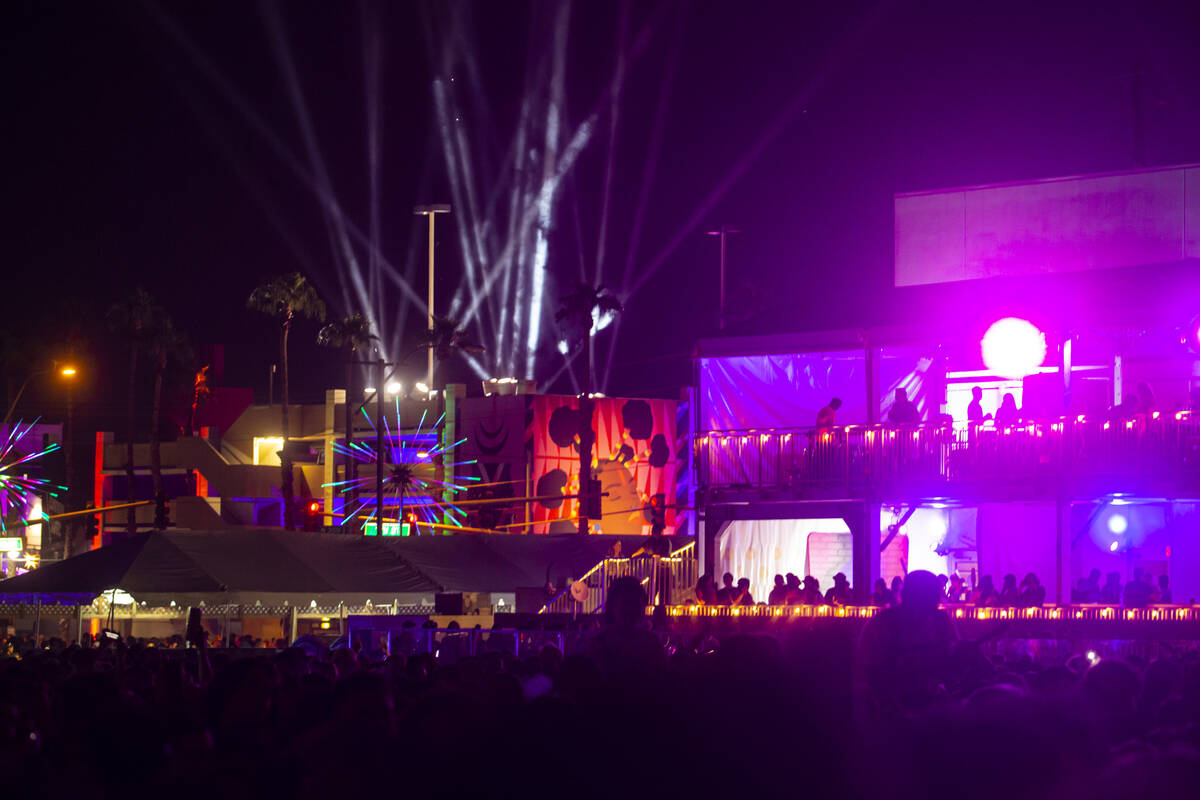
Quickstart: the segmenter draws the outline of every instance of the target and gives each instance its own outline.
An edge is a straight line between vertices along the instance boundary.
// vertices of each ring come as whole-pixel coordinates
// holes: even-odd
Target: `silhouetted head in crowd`
[[[785,588],[785,580],[782,574],[776,574],[774,577],[774,586],[777,588]]]
[[[800,588],[800,580],[798,576],[790,572],[786,574],[785,581],[785,585],[791,588]]]
[[[899,599],[903,589],[904,581],[900,576],[896,576],[891,580],[890,589],[895,599]]]
[[[829,404],[832,409],[836,410],[840,409],[844,402],[839,398],[835,397],[831,399]]]
[[[722,579],[724,588],[728,588],[730,589],[734,587],[734,576],[728,572],[724,574]]]
[[[620,627],[634,627],[644,616],[648,601],[646,593],[638,579],[631,576],[615,579],[610,585],[606,601],[605,617],[610,624]]]
[[[835,588],[849,588],[849,582],[845,574],[840,571],[833,576],[833,584]]]
[[[974,386],[971,391],[972,397],[975,401],[981,401],[983,396],[983,391],[982,387],[978,386]]]
[[[905,402],[908,398],[906,389],[902,388],[897,388],[895,391],[894,398],[896,403]]]
[[[903,586],[901,600],[903,607],[918,610],[927,610],[936,608],[941,598],[941,590],[937,576],[927,570],[916,570],[908,573]]]

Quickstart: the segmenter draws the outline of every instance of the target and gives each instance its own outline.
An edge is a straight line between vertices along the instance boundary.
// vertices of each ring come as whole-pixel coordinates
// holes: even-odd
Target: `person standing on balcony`
[[[782,574],[776,574],[774,577],[774,587],[770,592],[768,598],[768,604],[772,606],[781,606],[786,604],[788,589]]]
[[[829,403],[818,411],[816,419],[816,427],[819,429],[835,427],[836,422],[836,412],[842,405],[842,400],[834,396]]]
[[[734,585],[734,579],[732,574],[727,572],[722,576],[723,585],[721,589],[717,591],[716,600],[717,604],[726,605],[730,605],[734,604],[734,599],[737,594],[736,588]]]
[[[921,421],[921,415],[916,405],[908,398],[906,389],[898,387],[895,391],[893,404],[888,416],[889,422],[895,425],[918,425]]]
[[[1000,406],[997,410],[994,416],[996,427],[1005,427],[1015,425],[1020,421],[1020,412],[1017,406],[1013,393],[1006,393]]]
[[[1120,603],[1122,588],[1120,580],[1120,573],[1116,572],[1109,572],[1106,577],[1106,584],[1101,588],[1099,600],[1102,604],[1115,605]]]
[[[1139,381],[1136,387],[1137,395],[1137,400],[1136,413],[1146,417],[1150,417],[1156,409],[1156,398],[1151,388],[1147,382],[1143,381]]]
[[[967,408],[967,414],[968,422],[974,424],[981,423],[990,418],[991,414],[985,415],[982,407],[983,389],[979,386],[974,386],[971,391],[972,395],[972,399]]]

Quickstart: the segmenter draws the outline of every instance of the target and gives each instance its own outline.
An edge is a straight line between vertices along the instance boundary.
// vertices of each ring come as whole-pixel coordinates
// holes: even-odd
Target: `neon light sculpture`
[[[424,523],[431,531],[446,525],[438,522],[439,517],[448,520],[452,526],[461,527],[466,514],[451,499],[468,487],[456,481],[473,482],[481,479],[477,476],[460,476],[454,482],[437,478],[439,459],[445,468],[472,465],[476,460],[457,462],[447,460],[451,452],[466,439],[429,448],[406,442],[401,433],[401,421],[398,397],[395,401],[395,438],[387,416],[382,419],[386,444],[382,498],[370,497],[342,515],[342,526],[364,514],[364,525],[375,523],[377,530],[382,531],[382,522],[390,521],[384,510],[390,507],[397,509],[395,518],[401,531],[406,510],[411,510],[420,520],[414,520],[418,526]],[[378,457],[372,442],[354,441],[348,447],[341,442],[334,442],[333,449],[363,464],[376,465]],[[374,488],[375,478],[373,474],[365,477],[322,484],[342,494]],[[440,443],[445,413],[426,429],[425,423],[428,412],[423,412],[413,439],[435,435]],[[374,430],[375,424],[363,408],[363,415]]]
[[[39,478],[18,473],[20,467],[59,449],[59,445],[54,443],[43,449],[29,452],[23,455],[16,447],[33,429],[36,422],[23,426],[19,420],[11,430],[0,451],[0,533],[6,530],[5,518],[12,508],[24,509],[35,496],[43,494],[55,497],[66,491],[67,487]],[[42,511],[41,518],[48,521],[49,517]]]

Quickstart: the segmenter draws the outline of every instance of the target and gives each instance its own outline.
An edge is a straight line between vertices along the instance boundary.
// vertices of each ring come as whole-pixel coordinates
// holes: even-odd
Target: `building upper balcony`
[[[830,428],[768,429],[701,433],[695,443],[697,477],[708,504],[779,500],[852,499],[907,500],[945,498],[960,500],[1018,500],[1065,496],[1069,498],[1124,494],[1173,497],[1200,495],[1200,414],[1183,412],[1114,420],[1081,416],[998,427],[992,423],[897,426],[842,426]]]

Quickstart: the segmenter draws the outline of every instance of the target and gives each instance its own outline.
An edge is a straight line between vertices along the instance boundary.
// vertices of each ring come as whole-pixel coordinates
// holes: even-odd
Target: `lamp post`
[[[448,204],[435,204],[416,206],[413,212],[417,215],[425,215],[428,220],[428,281],[427,320],[428,330],[432,331],[434,327],[434,300],[435,218],[438,213],[450,213],[452,207]],[[426,385],[433,387],[433,365],[434,357],[433,348],[430,348],[428,353]]]
[[[719,230],[707,231],[708,236],[720,236],[720,261],[719,284],[719,329],[724,330],[726,322],[726,242],[728,234],[741,233],[740,229],[722,224]]]
[[[71,365],[61,365],[56,360],[51,367],[32,372],[23,382],[7,410],[0,428],[6,429],[12,415],[24,392],[33,378],[57,372],[62,377],[70,379],[76,377],[77,369]]]

